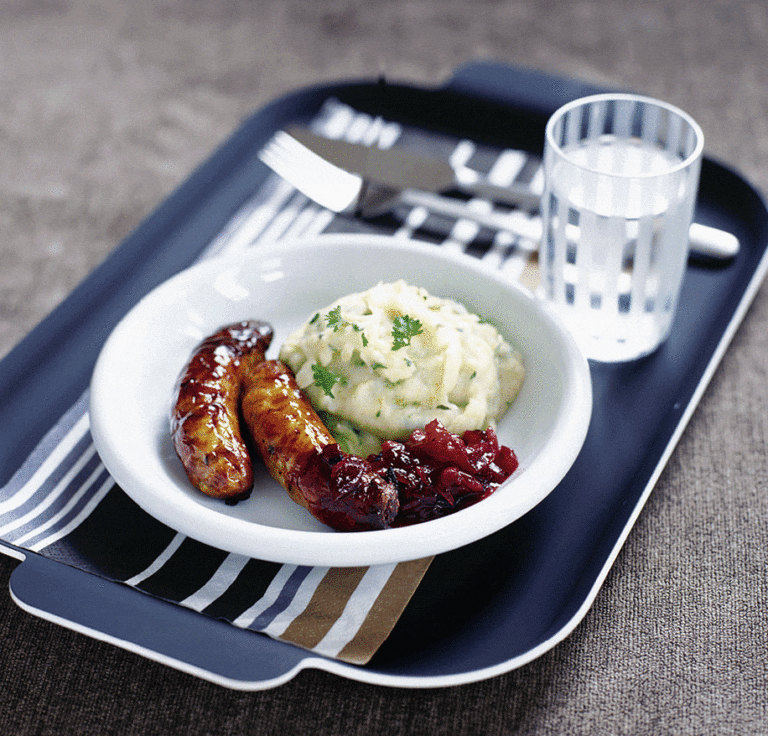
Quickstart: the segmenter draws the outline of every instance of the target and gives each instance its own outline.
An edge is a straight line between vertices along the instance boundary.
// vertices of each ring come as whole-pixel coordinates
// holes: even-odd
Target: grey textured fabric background
[[[392,80],[437,85],[465,61],[487,58],[526,65],[602,83],[628,86],[675,103],[694,115],[706,132],[708,154],[736,168],[764,192],[768,187],[768,2],[736,0],[313,0],[130,0],[0,0],[0,355],[4,355],[169,194],[250,112],[283,93],[317,82],[385,74]],[[13,605],[6,588],[15,561],[0,556],[0,731],[7,734],[478,734],[768,734],[768,559],[768,291],[761,290],[590,612],[574,633],[556,648],[525,667],[491,680],[444,690],[410,691],[362,685],[322,673],[306,672],[278,689],[257,693],[232,692],[34,618]]]

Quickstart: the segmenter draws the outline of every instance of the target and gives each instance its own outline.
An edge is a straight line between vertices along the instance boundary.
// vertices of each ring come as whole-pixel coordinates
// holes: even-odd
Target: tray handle
[[[471,62],[457,69],[445,86],[449,89],[524,107],[535,112],[550,114],[567,102],[587,95],[620,90],[573,79],[555,76],[534,69],[489,61],[485,62]]]
[[[119,584],[33,553],[25,553],[25,560],[13,570],[9,585],[12,598],[25,611],[41,618],[224,686],[236,689],[253,690],[276,686],[287,681],[316,658],[298,648],[196,613]],[[275,647],[284,649],[277,657]]]

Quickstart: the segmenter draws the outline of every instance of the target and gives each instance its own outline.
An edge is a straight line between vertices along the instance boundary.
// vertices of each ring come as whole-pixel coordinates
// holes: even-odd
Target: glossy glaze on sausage
[[[273,329],[268,323],[252,320],[226,326],[199,343],[177,381],[171,416],[171,433],[174,447],[192,484],[207,495],[233,503],[248,497],[253,485],[253,468],[248,448],[241,432],[239,407],[240,389],[240,368],[246,356],[258,362],[264,360],[264,354],[272,339]]]
[[[335,440],[300,389],[290,368],[277,360],[259,361],[250,357],[243,361],[241,407],[243,417],[254,445],[270,473],[286,490],[292,499],[309,510],[317,519],[339,531],[356,531],[385,528],[391,525],[398,511],[397,489],[390,482],[374,472],[365,459],[342,452]]]

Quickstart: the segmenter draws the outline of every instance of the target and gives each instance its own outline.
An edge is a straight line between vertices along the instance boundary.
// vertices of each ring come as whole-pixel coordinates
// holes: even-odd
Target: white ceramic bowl
[[[116,327],[101,351],[91,382],[90,413],[92,435],[104,464],[126,493],[151,515],[188,536],[224,550],[271,561],[324,566],[362,566],[420,558],[466,545],[513,522],[548,495],[568,471],[583,445],[591,414],[592,396],[588,365],[564,326],[527,291],[462,254],[451,254],[437,247],[380,236],[356,235],[326,235],[298,241],[285,241],[201,262],[167,281],[142,299]],[[267,357],[275,357],[285,336],[315,312],[340,296],[400,277],[439,296],[454,298],[493,321],[523,356],[527,374],[519,396],[497,428],[500,441],[515,450],[521,467],[487,499],[455,514],[410,527],[346,534],[329,530],[292,501],[261,467],[250,499],[230,507],[193,489],[174,451],[168,430],[174,382],[198,342],[224,324],[251,317],[271,322],[276,334]]]

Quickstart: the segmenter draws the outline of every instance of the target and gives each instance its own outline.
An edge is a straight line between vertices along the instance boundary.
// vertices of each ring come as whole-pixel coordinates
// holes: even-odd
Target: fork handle
[[[460,190],[471,195],[503,204],[514,206],[529,211],[536,211],[540,208],[541,193],[533,190],[529,184],[513,182],[507,185],[498,185],[491,182],[484,176],[475,170],[465,166],[454,168],[455,182]]]

